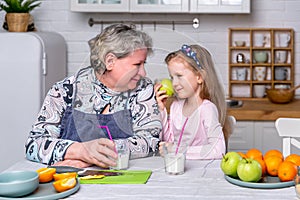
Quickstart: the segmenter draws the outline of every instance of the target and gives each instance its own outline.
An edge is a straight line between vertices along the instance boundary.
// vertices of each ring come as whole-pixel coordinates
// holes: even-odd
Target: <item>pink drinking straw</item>
[[[109,129],[108,126],[99,126],[99,128],[105,128],[108,134],[110,140],[113,141],[113,138],[112,137]],[[117,152],[116,149],[115,147],[115,152]]]
[[[188,120],[188,119],[187,117],[183,125],[179,138],[175,153],[175,156],[178,152],[179,148],[182,138],[185,127]]]

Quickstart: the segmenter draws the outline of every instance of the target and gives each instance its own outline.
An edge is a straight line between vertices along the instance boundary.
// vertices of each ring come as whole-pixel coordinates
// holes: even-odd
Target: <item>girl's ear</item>
[[[203,82],[202,76],[201,75],[197,75],[197,78],[196,76],[198,84],[200,84],[200,86]]]
[[[112,69],[114,66],[115,62],[117,58],[113,53],[108,53],[105,57],[105,61],[106,69],[108,70],[112,70]]]

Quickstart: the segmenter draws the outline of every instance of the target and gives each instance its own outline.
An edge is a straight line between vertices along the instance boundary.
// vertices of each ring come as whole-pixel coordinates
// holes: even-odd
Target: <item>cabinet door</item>
[[[190,12],[195,13],[250,13],[250,0],[190,0]]]
[[[282,151],[282,138],[279,136],[277,131],[275,127],[275,122],[255,122],[255,126],[254,130],[255,130],[254,136],[255,140],[255,148],[259,149],[264,153],[269,150],[273,149],[277,149],[281,151]],[[291,153],[293,153],[300,154],[300,149],[298,149],[294,146],[292,144],[291,149]],[[300,142],[300,137],[297,138]]]
[[[148,13],[187,13],[189,10],[189,1],[185,0],[131,0],[130,3],[130,12],[133,13],[145,12]]]
[[[129,1],[127,0],[71,0],[71,11],[82,12],[129,12]]]
[[[282,140],[280,136],[278,134],[275,127],[275,122],[271,121],[273,122],[255,122],[254,133],[255,142],[255,146],[254,147],[260,150],[264,153],[269,150],[273,149],[277,149],[281,151],[282,151]]]
[[[253,135],[254,129],[254,122],[252,121],[238,121],[236,124],[233,134],[230,137],[228,143],[228,151],[237,151],[246,152],[248,149],[253,148],[254,144],[254,133]]]

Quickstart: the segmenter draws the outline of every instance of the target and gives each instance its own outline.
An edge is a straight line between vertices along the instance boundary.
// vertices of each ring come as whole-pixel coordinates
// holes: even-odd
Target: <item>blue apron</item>
[[[62,118],[61,125],[61,130],[60,134],[62,139],[67,139],[80,142],[83,142],[101,138],[109,138],[107,131],[103,128],[100,128],[100,126],[107,126],[110,132],[113,139],[117,139],[126,138],[133,136],[132,117],[131,110],[127,109],[128,99],[124,106],[124,110],[118,111],[114,113],[110,114],[102,114],[98,111],[95,111],[95,114],[87,113],[81,111],[77,109],[76,110],[75,101],[77,93],[77,82],[76,82],[73,96],[72,105],[68,106],[67,107]],[[79,75],[75,78],[77,79]]]

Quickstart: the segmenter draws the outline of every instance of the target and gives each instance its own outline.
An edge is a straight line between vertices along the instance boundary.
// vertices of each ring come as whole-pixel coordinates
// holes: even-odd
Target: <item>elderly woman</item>
[[[152,39],[145,33],[122,24],[116,24],[105,28],[101,34],[89,41],[91,52],[91,66],[79,70],[75,75],[55,84],[48,93],[27,141],[26,146],[26,157],[30,160],[51,165],[66,165],[80,167],[86,167],[93,165],[104,167],[115,166],[117,156],[114,150],[115,142],[108,139],[108,130],[102,127],[107,127],[114,141],[130,143],[131,159],[153,155],[157,150],[161,128],[161,124],[152,82],[147,78],[144,66],[148,54],[152,53]]]

